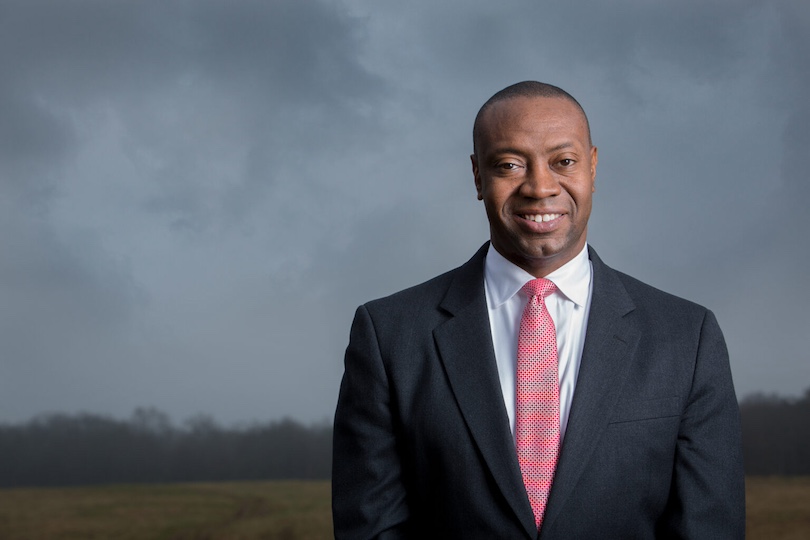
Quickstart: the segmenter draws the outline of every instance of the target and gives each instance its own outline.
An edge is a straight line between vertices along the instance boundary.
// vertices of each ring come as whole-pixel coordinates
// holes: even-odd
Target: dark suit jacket
[[[352,327],[334,425],[333,476],[333,516],[336,538],[537,538],[531,507],[524,489],[496,368],[483,283],[485,245],[467,264],[423,284],[359,307]],[[744,494],[739,415],[723,337],[712,313],[697,305],[662,292],[606,266],[591,249],[593,293],[583,354],[568,425],[540,539],[744,538]]]

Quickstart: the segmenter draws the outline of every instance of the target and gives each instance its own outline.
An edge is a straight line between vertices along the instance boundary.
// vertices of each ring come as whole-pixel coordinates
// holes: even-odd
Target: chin
[[[522,254],[528,260],[536,259],[537,260],[551,258],[561,253],[563,249],[557,246],[545,244],[545,245],[530,249],[524,250]]]

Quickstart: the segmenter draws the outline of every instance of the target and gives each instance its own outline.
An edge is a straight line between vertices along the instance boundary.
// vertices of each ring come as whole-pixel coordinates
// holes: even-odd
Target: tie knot
[[[528,294],[530,298],[532,297],[539,296],[542,300],[549,294],[556,290],[555,284],[546,278],[538,278],[528,282],[523,286],[522,290]]]

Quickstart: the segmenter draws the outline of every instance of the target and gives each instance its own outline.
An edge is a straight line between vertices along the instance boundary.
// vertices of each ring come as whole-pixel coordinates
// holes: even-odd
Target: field
[[[5,540],[148,540],[297,540],[330,538],[332,534],[330,510],[330,486],[328,482],[257,482],[110,486],[67,488],[10,489],[0,490],[0,539]]]
[[[147,540],[289,540],[324,539],[331,537],[329,482],[243,482],[235,483],[109,486],[72,488],[0,489],[0,540],[87,540],[92,539]],[[810,540],[810,477],[788,478],[753,477],[747,480],[748,519],[747,536],[748,540]]]
[[[810,477],[749,477],[746,481],[747,509],[747,539],[752,540],[810,540]]]

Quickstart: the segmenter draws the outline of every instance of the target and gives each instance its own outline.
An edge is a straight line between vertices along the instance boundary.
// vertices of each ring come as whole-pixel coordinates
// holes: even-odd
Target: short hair
[[[531,98],[559,98],[567,100],[575,105],[582,114],[585,121],[589,144],[592,144],[589,122],[586,114],[582,106],[574,97],[564,90],[556,86],[536,81],[522,81],[509,86],[497,92],[485,102],[479,110],[474,121],[473,132],[473,150],[477,157],[477,142],[480,135],[482,119],[486,111],[497,103],[511,99],[522,97]]]

